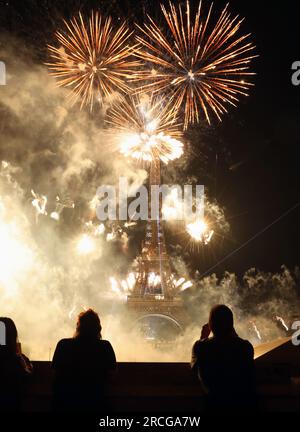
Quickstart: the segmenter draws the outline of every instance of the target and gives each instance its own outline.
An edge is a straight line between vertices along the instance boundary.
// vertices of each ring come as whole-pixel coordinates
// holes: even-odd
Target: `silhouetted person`
[[[0,412],[17,412],[21,410],[21,404],[28,380],[32,371],[32,365],[28,359],[21,351],[21,346],[18,340],[18,336],[16,326],[12,319],[4,317],[0,317],[0,322],[3,323],[1,327],[1,337],[1,343],[5,343],[0,346]]]
[[[200,379],[207,393],[206,398],[206,409],[210,411],[227,411],[231,412],[240,411],[251,411],[256,409],[255,384],[254,361],[254,351],[251,343],[238,337],[234,328],[233,315],[231,310],[226,305],[217,305],[210,311],[209,323],[203,326],[200,340],[193,345],[191,366],[193,370],[197,371]],[[212,330],[213,338],[208,338]]]
[[[78,412],[91,411],[100,411],[106,409],[105,400],[105,389],[109,372],[116,368],[116,361],[115,354],[110,342],[101,339],[101,326],[99,316],[92,310],[90,309],[79,314],[75,336],[69,339],[62,339],[57,345],[53,359],[53,367],[55,371],[54,392],[54,403],[53,408],[57,411],[74,411]]]

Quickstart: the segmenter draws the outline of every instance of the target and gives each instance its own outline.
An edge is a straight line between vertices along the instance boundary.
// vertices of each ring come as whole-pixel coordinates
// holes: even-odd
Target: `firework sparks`
[[[70,23],[64,21],[65,27],[64,32],[56,32],[56,38],[60,44],[59,48],[49,45],[48,48],[52,62],[47,63],[52,75],[57,79],[58,86],[63,86],[71,89],[70,100],[73,105],[81,98],[81,108],[85,105],[89,105],[91,110],[96,99],[102,106],[105,99],[109,99],[117,92],[129,92],[129,88],[126,82],[131,75],[135,67],[139,65],[138,60],[129,60],[135,47],[130,47],[128,43],[131,33],[124,22],[118,29],[113,26],[111,17],[104,18],[97,12],[93,12],[87,25],[79,12],[78,18],[74,17]]]
[[[56,206],[55,211],[51,212],[50,217],[55,220],[58,221],[59,221],[61,213],[62,213],[64,208],[70,208],[74,209],[75,207],[75,203],[71,200],[68,198],[64,201],[61,200],[59,196],[56,196]]]
[[[125,222],[124,225],[125,228],[130,228],[137,225],[137,223],[135,222],[130,222],[132,221],[128,222]]]
[[[134,79],[142,82],[139,91],[147,91],[166,92],[170,97],[170,103],[177,112],[183,109],[185,118],[184,125],[185,130],[188,124],[198,122],[200,110],[204,112],[206,119],[210,124],[210,116],[212,111],[221,121],[221,115],[227,112],[227,104],[236,106],[239,96],[243,95],[247,96],[249,88],[254,84],[248,82],[249,75],[255,75],[249,71],[251,60],[258,56],[252,55],[252,51],[255,47],[249,40],[250,34],[242,35],[238,34],[243,20],[237,16],[233,18],[228,10],[228,5],[224,8],[214,26],[211,19],[213,5],[211,5],[207,14],[203,10],[201,0],[196,14],[191,11],[188,0],[184,11],[180,5],[176,6],[170,2],[169,7],[161,6],[166,24],[165,28],[161,29],[150,16],[148,22],[143,27],[137,26],[142,33],[136,37],[140,45],[136,52],[137,56],[145,61],[149,68],[135,73]]]
[[[132,272],[128,275],[127,279],[127,283],[130,290],[131,291],[133,289],[136,282],[136,274]]]
[[[85,229],[90,236],[98,237],[103,235],[105,232],[105,226],[103,223],[95,225],[93,222],[94,221],[89,221],[85,223]]]
[[[130,273],[126,279],[120,280],[114,277],[110,277],[109,279],[111,287],[111,291],[119,298],[122,300],[126,300],[128,295],[130,294],[134,286],[136,281],[136,277],[135,273]]]
[[[148,276],[148,286],[154,288],[161,284],[161,277],[160,275],[153,272],[151,272]]]
[[[95,243],[91,236],[87,235],[88,234],[83,234],[78,241],[77,246],[77,252],[81,255],[87,255],[95,251],[96,248]]]
[[[34,192],[34,190],[31,190],[31,193],[34,199],[32,200],[32,204],[33,206],[36,210],[36,221],[38,221],[38,217],[41,215],[47,215],[46,207],[47,205],[47,197],[43,195],[40,195]]]
[[[99,205],[99,198],[96,194],[91,201],[90,200],[89,205],[90,209],[95,211],[96,210],[98,205]]]
[[[117,236],[117,233],[113,231],[113,232],[108,233],[106,237],[107,242],[110,242],[116,240]]]
[[[205,245],[209,244],[213,236],[214,232],[213,230],[210,230],[207,224],[204,220],[196,220],[198,221],[188,224],[187,223],[186,230],[187,232],[194,241],[200,243],[204,243]]]
[[[119,298],[122,300],[126,300],[127,296],[133,292],[138,277],[138,273],[134,272],[130,272],[126,279],[119,279],[115,277],[111,277],[109,278],[111,290],[117,298]],[[177,280],[172,273],[171,278],[172,285],[174,286],[174,292],[181,293],[192,287],[193,283],[183,277]],[[161,284],[162,280],[160,274],[153,272],[149,272],[147,279],[147,284],[148,288],[153,289],[157,288]],[[163,299],[163,296],[157,295],[154,297],[157,299]]]
[[[151,162],[158,157],[162,162],[167,163],[180,157],[183,153],[183,143],[178,139],[181,135],[173,111],[167,106],[165,106],[160,98],[149,96],[143,96],[131,97],[127,100],[124,100],[111,109],[106,120],[108,124],[119,130],[118,141],[120,141],[119,150],[124,156],[133,158],[147,162]]]
[[[119,286],[117,279],[113,277],[110,277],[109,279],[111,286],[111,288],[112,292],[120,294],[119,293],[121,292]]]
[[[262,341],[262,337],[260,332],[256,324],[252,321],[250,322],[257,337],[260,341]]]
[[[278,316],[276,316],[275,319],[282,324],[282,325],[286,331],[289,331],[289,328],[282,317]]]
[[[181,286],[180,291],[182,292],[192,287],[193,285],[194,284],[190,281],[187,281]]]
[[[118,297],[122,298],[126,298],[134,289],[137,280],[138,274],[134,272],[131,272],[126,279],[119,279],[115,277],[109,277],[111,287],[111,291],[115,293]],[[193,285],[190,281],[186,281],[186,278],[181,278],[177,281],[172,274],[172,280],[173,284],[177,291],[183,291],[187,289]],[[154,272],[150,272],[147,278],[148,287],[154,288],[159,286],[161,283],[161,278],[160,274]]]
[[[105,230],[105,228],[104,223],[103,225],[102,223],[98,225],[95,230],[95,236],[99,236],[103,234],[104,234]]]
[[[184,277],[179,278],[181,279],[176,280],[173,274],[172,276],[172,280],[175,290],[179,292],[182,292],[193,286],[193,284],[191,281],[187,281]]]
[[[175,281],[175,287],[177,288],[179,287],[185,282],[185,278],[183,277],[181,278],[177,281]]]
[[[68,315],[69,319],[72,319],[74,313],[76,309],[76,308],[75,304],[69,312]]]

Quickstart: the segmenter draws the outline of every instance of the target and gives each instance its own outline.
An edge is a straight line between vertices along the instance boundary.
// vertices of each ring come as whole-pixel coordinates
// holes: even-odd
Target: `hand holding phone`
[[[206,324],[202,327],[201,336],[200,338],[201,340],[206,339],[208,338],[211,332],[211,330],[209,325],[208,323]]]

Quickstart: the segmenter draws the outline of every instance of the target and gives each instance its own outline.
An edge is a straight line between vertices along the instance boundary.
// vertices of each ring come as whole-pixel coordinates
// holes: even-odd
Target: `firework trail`
[[[87,25],[79,12],[78,18],[74,17],[70,22],[64,21],[65,27],[64,32],[56,31],[56,37],[61,47],[47,45],[52,62],[47,63],[52,75],[57,79],[57,85],[71,88],[70,101],[72,105],[81,99],[81,108],[87,104],[92,111],[95,100],[102,106],[105,99],[109,99],[116,93],[129,92],[130,88],[126,82],[130,77],[135,67],[139,65],[139,61],[130,59],[135,47],[128,44],[131,33],[124,22],[118,27],[113,26],[111,17],[104,18],[97,12],[92,12],[91,16]]]
[[[289,331],[289,328],[282,317],[278,316],[275,317],[276,321],[280,322],[286,331]]]
[[[227,112],[227,104],[236,106],[239,96],[248,94],[249,87],[254,85],[246,80],[251,74],[249,65],[252,59],[258,56],[251,54],[255,47],[249,40],[250,34],[240,35],[239,31],[243,20],[237,16],[233,18],[228,10],[228,4],[224,9],[214,24],[212,17],[212,3],[207,13],[203,11],[201,0],[197,11],[194,15],[187,0],[185,8],[169,3],[169,7],[161,6],[166,26],[160,28],[150,16],[143,27],[138,26],[141,33],[136,38],[140,45],[136,51],[137,57],[142,59],[146,62],[147,68],[136,73],[133,79],[141,83],[138,91],[146,91],[165,92],[170,99],[170,103],[177,112],[183,109],[184,113],[184,129],[188,124],[198,122],[200,111],[203,111],[208,122],[210,122],[211,111],[221,120],[221,115]]]
[[[259,341],[262,341],[262,338],[261,333],[258,328],[255,322],[254,321],[250,321],[250,323]]]

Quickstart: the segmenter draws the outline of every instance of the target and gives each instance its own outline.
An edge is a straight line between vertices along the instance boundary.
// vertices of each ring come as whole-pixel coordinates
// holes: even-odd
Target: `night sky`
[[[252,65],[257,74],[254,80],[256,85],[251,91],[250,97],[242,100],[237,109],[232,109],[221,124],[214,120],[212,131],[215,142],[214,150],[208,152],[208,165],[213,175],[210,185],[219,203],[225,207],[231,227],[230,238],[226,239],[223,249],[207,261],[205,271],[214,266],[214,271],[222,273],[225,269],[241,273],[253,266],[268,271],[278,271],[283,263],[292,268],[300,263],[299,256],[300,232],[299,228],[300,210],[300,177],[299,162],[300,128],[299,124],[300,110],[300,87],[291,85],[292,63],[300,60],[300,38],[298,32],[299,6],[296,0],[285,2],[240,1],[231,0],[229,9],[247,18],[243,29],[252,33],[259,57]],[[37,63],[46,60],[46,44],[53,41],[52,36],[64,17],[69,18],[78,12],[79,7],[87,12],[96,7],[115,16],[126,17],[131,21],[142,20],[146,9],[151,12],[159,10],[157,1],[36,1],[0,1],[0,30],[14,34],[35,51]],[[243,248],[223,261],[220,265],[215,265],[298,203],[299,206]],[[193,165],[193,174],[197,175],[198,165],[202,163],[199,157]],[[215,1],[218,7],[224,5],[224,1]],[[192,144],[197,154],[197,143],[193,140]]]

